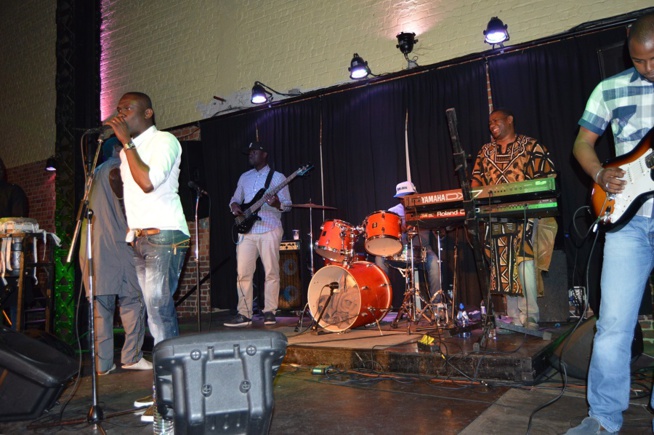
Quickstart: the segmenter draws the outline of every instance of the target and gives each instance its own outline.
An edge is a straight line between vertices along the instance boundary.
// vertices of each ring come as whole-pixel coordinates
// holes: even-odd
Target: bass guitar
[[[314,166],[310,164],[298,168],[294,173],[289,176],[280,184],[268,189],[267,191],[263,188],[259,190],[250,202],[241,204],[241,209],[244,210],[242,215],[236,217],[234,225],[238,233],[243,234],[248,233],[256,221],[262,219],[258,216],[258,212],[265,202],[266,200],[263,195],[273,196],[297,177],[301,177],[307,174]]]
[[[652,149],[652,141],[654,134],[654,127],[646,135],[636,147],[628,153],[610,160],[602,166],[606,168],[612,168],[619,167],[626,172],[623,178],[627,183],[623,192],[616,194],[608,193],[599,185],[595,183],[591,195],[591,207],[594,214],[609,229],[627,223],[646,200],[654,196],[654,153]]]

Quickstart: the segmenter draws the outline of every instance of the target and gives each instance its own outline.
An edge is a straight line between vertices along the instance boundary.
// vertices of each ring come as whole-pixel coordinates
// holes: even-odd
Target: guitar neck
[[[296,171],[284,180],[283,182],[267,191],[265,192],[270,195],[274,195],[291,182],[297,175],[299,171]],[[248,215],[261,208],[265,202],[265,193],[257,202],[250,206],[244,214]]]

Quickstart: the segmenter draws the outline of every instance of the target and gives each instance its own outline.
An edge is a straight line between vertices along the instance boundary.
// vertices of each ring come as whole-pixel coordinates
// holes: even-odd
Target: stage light
[[[264,89],[260,82],[257,81],[252,88],[252,92],[251,101],[254,104],[260,104],[265,103],[272,99],[272,95]]]
[[[407,33],[403,32],[397,35],[398,45],[396,46],[403,54],[408,63],[407,70],[418,66],[417,61],[417,56],[413,59],[409,59],[408,54],[412,52],[415,43],[419,42],[415,37],[415,33]]]
[[[302,94],[299,90],[295,89],[290,90],[289,93],[283,93],[275,90],[261,82],[255,81],[252,91],[251,102],[254,104],[260,104],[272,101],[273,97],[272,93],[283,96],[292,97],[302,95]]]
[[[56,168],[57,164],[56,160],[54,156],[53,156],[49,158],[48,158],[46,162],[45,170],[50,172],[54,172],[58,169]]]
[[[355,79],[362,79],[367,77],[371,72],[369,68],[367,63],[356,53],[354,53],[350,66],[348,70],[350,73],[350,78]]]
[[[505,25],[498,17],[492,17],[488,23],[487,28],[483,33],[485,36],[485,42],[493,46],[493,47],[498,43],[502,48],[503,44],[502,43],[510,39],[509,34],[507,29],[509,25]]]

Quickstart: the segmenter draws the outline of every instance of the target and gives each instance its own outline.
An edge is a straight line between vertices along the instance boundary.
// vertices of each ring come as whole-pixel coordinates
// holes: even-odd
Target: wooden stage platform
[[[394,329],[391,324],[398,314],[390,311],[379,323],[340,332],[329,332],[319,328],[315,331],[311,327],[311,319],[305,319],[302,326],[298,326],[298,316],[277,317],[278,324],[271,328],[285,334],[289,341],[285,363],[303,366],[325,366],[338,370],[361,369],[388,372],[459,378],[482,379],[494,381],[514,382],[532,386],[550,368],[549,359],[560,340],[574,325],[570,324],[542,324],[539,331],[545,338],[500,328],[496,328],[496,338],[482,340],[483,332],[480,324],[470,324],[470,337],[463,337],[455,327],[441,328],[431,326],[425,321],[417,323],[402,319]],[[252,328],[264,328],[263,322],[255,318]]]

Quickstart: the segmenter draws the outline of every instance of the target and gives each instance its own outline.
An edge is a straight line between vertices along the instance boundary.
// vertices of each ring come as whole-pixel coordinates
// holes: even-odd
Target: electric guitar
[[[608,161],[604,166],[612,168],[619,167],[626,172],[623,179],[627,181],[624,191],[618,194],[607,193],[601,186],[595,183],[591,195],[591,207],[594,214],[601,222],[610,228],[626,224],[638,210],[643,203],[654,195],[654,153],[652,149],[652,142],[654,135],[654,127],[645,136],[635,148],[628,153]]]
[[[270,196],[274,195],[287,185],[297,177],[302,177],[315,167],[311,163],[298,169],[281,183],[267,190],[267,191],[263,188],[259,190],[250,202],[241,204],[241,209],[244,210],[242,215],[236,217],[234,225],[238,233],[243,234],[249,232],[256,221],[262,219],[258,216],[258,212],[265,202],[264,194],[268,194]]]

